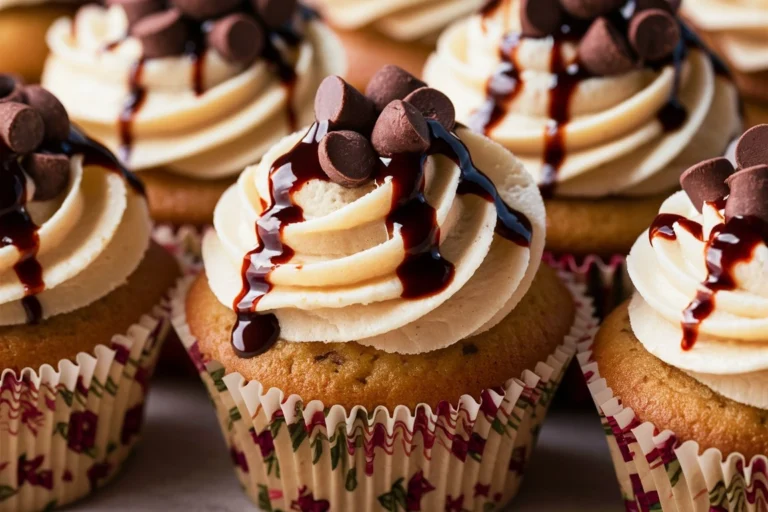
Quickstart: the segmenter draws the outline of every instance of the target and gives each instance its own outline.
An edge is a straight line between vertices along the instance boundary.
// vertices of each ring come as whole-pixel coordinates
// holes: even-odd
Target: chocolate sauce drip
[[[20,252],[20,259],[14,266],[14,270],[25,291],[25,296],[22,303],[27,314],[28,324],[38,324],[42,317],[42,309],[35,295],[43,291],[45,287],[42,268],[37,259],[39,248],[38,226],[34,223],[26,209],[27,198],[26,179],[17,155],[2,147],[0,151],[0,227],[0,247],[13,246]]]
[[[286,111],[290,133],[298,129],[298,118],[294,107],[295,89],[297,77],[292,65],[285,60],[276,42],[279,41],[292,48],[301,43],[303,36],[292,25],[278,28],[271,28],[261,22],[250,1],[243,5],[243,11],[250,14],[261,24],[266,36],[261,58],[265,59],[278,77],[287,94]],[[146,89],[141,83],[144,68],[147,58],[142,56],[132,67],[129,77],[129,95],[119,118],[120,154],[122,161],[129,162],[134,140],[133,127],[134,120],[145,103],[147,93]],[[205,77],[204,72],[206,57],[208,51],[207,34],[210,29],[210,21],[200,21],[187,17],[183,17],[188,37],[184,54],[193,62],[192,77],[192,89],[198,97],[205,93]],[[302,21],[308,21],[313,19],[318,15],[310,9],[302,7],[300,11]],[[106,51],[110,51],[122,42],[125,38],[104,46]]]
[[[383,160],[376,179],[379,184],[390,178],[393,188],[392,208],[386,219],[389,236],[393,236],[397,225],[403,238],[406,255],[396,272],[403,286],[402,299],[418,299],[437,294],[451,284],[455,273],[454,265],[442,257],[439,250],[440,232],[434,208],[424,198],[424,164],[428,155],[444,155],[460,165],[461,180],[458,192],[475,194],[496,204],[498,217],[496,233],[526,248],[532,240],[532,225],[525,216],[505,204],[490,179],[475,167],[468,150],[457,136],[449,132],[436,121],[430,120],[431,148],[426,154],[402,154]],[[292,258],[295,252],[281,241],[284,227],[304,220],[302,209],[293,202],[292,195],[311,179],[329,180],[319,164],[318,146],[328,129],[327,123],[315,123],[300,142],[273,164],[270,173],[270,202],[256,224],[257,246],[244,256],[241,269],[242,287],[232,306],[238,316],[232,330],[232,344],[236,354],[245,358],[254,357],[268,350],[280,337],[280,325],[273,313],[257,313],[258,302],[273,288],[269,279],[272,271]]]
[[[707,279],[701,284],[705,289],[698,290],[696,296],[683,311],[681,325],[683,331],[682,348],[687,351],[694,347],[699,335],[699,326],[715,311],[715,296],[718,291],[734,291],[738,286],[734,276],[734,271],[737,264],[750,261],[755,250],[761,244],[768,244],[768,224],[756,217],[735,217],[713,228],[706,246],[706,255]],[[700,224],[675,214],[661,214],[655,220],[650,230],[651,244],[656,236],[670,240],[676,239],[673,227],[675,223],[683,227],[698,239],[703,241],[703,232]]]

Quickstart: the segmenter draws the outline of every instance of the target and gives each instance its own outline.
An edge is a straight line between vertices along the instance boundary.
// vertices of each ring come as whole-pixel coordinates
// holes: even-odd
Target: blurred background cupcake
[[[65,109],[52,94],[38,86],[27,86],[8,75],[0,75],[1,80],[12,84],[11,92],[0,99],[0,246],[0,426],[0,482],[3,510],[37,511],[65,505],[93,491],[114,476],[136,442],[141,427],[144,401],[160,347],[169,328],[167,294],[179,275],[177,263],[165,250],[150,242],[151,222],[141,183],[118,163],[110,152],[71,127]]]
[[[490,510],[501,506],[515,496],[544,416],[577,341],[589,338],[590,304],[576,288],[568,288],[548,266],[540,266],[545,236],[544,205],[534,181],[510,152],[486,138],[462,128],[454,132],[454,108],[446,96],[392,65],[375,74],[364,95],[338,77],[327,77],[316,94],[316,123],[276,144],[258,166],[249,167],[217,205],[213,229],[204,238],[205,275],[186,279],[174,301],[174,324],[210,391],[243,486],[262,509],[363,510],[378,504],[394,510]]]
[[[745,101],[746,119],[750,126],[768,122],[768,47],[768,0],[684,0],[682,8],[682,14],[708,43],[726,59]]]
[[[628,258],[628,269],[638,293],[607,318],[589,352],[578,355],[596,403],[600,408],[625,499],[649,510],[763,510],[768,504],[765,488],[768,470],[768,272],[768,124],[747,131],[736,146],[737,169],[724,157],[705,161],[685,171],[681,180],[684,191],[674,194],[664,204],[649,230],[639,237]]]
[[[487,5],[483,11],[448,29],[441,37],[437,49],[425,68],[425,79],[445,92],[456,104],[457,118],[479,133],[484,133],[513,152],[533,175],[546,199],[548,222],[547,249],[557,264],[578,273],[590,286],[600,312],[609,311],[626,290],[621,280],[620,263],[639,233],[650,223],[664,198],[675,188],[681,171],[697,161],[722,154],[740,127],[737,91],[723,68],[676,18],[675,5],[664,0],[638,2],[569,0],[526,1],[500,0]]]
[[[206,2],[186,0],[111,0],[107,6],[87,5],[80,9],[74,19],[60,19],[47,34],[51,51],[42,82],[58,95],[73,118],[88,133],[114,151],[131,170],[140,171],[146,186],[152,217],[160,226],[161,241],[182,254],[196,250],[196,230],[181,229],[185,226],[201,227],[210,224],[216,202],[244,166],[256,162],[274,142],[312,120],[312,94],[325,74],[345,72],[344,52],[332,32],[295,2],[267,0]]]
[[[40,77],[48,50],[45,40],[45,35],[52,22],[61,16],[70,15],[86,0],[60,0],[56,1],[34,0],[1,0],[0,5],[0,45],[7,50],[0,53],[0,73],[9,73],[21,76],[30,83],[38,82]]]
[[[395,63],[416,76],[420,75],[427,58],[434,49],[438,35],[450,24],[472,13],[482,6],[484,0],[396,0],[392,1],[370,0],[308,0],[309,4],[318,10],[326,21],[337,30],[346,50],[350,64],[347,79],[353,86],[363,89],[376,71],[384,65]]]

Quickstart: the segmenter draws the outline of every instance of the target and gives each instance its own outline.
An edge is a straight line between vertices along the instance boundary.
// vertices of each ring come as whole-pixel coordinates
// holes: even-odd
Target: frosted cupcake
[[[415,75],[420,74],[428,56],[434,49],[438,34],[451,23],[468,15],[482,6],[484,0],[401,0],[395,1],[365,0],[307,0],[337,31],[349,56],[350,66],[347,79],[353,85],[362,90],[378,69],[391,62],[395,62],[403,68]]]
[[[364,95],[338,77],[328,77],[319,88],[315,104],[316,123],[276,144],[258,166],[249,167],[218,204],[212,230],[202,244],[207,274],[183,281],[174,304],[174,324],[210,391],[243,486],[261,508],[359,510],[379,503],[385,510],[408,506],[415,510],[499,508],[514,496],[546,410],[577,341],[588,337],[590,303],[573,287],[576,300],[550,268],[539,265],[545,238],[543,202],[535,184],[513,155],[489,140],[462,128],[454,132],[454,109],[448,98],[393,65],[376,74]]]
[[[15,81],[11,93],[0,100],[0,323],[0,425],[0,464],[1,510],[30,511],[49,510],[81,498],[114,476],[138,439],[148,383],[168,327],[167,292],[179,274],[175,260],[160,247],[150,243],[151,222],[141,183],[121,166],[110,152],[71,127],[66,111],[51,92]]]
[[[175,0],[169,4],[158,0],[114,0],[107,7],[88,5],[79,10],[75,19],[58,20],[47,35],[51,53],[42,82],[59,96],[76,122],[90,134],[115,152],[130,169],[140,171],[146,187],[153,220],[165,226],[163,241],[184,243],[185,237],[171,237],[184,225],[200,227],[211,223],[215,203],[245,165],[257,162],[273,143],[311,121],[313,92],[327,73],[343,73],[345,60],[335,35],[294,2],[276,1],[242,1],[206,2]]]
[[[710,159],[687,170],[680,179],[684,190],[667,199],[649,230],[638,239],[628,258],[628,269],[637,291],[632,300],[607,317],[592,348],[579,356],[596,402],[600,408],[625,499],[651,510],[763,510],[768,503],[764,485],[768,479],[768,332],[765,321],[768,316],[768,201],[768,124],[747,131],[736,146],[737,169],[725,158]]]
[[[746,106],[746,118],[752,124],[768,121],[768,56],[766,52],[768,45],[768,1],[762,0],[686,0],[682,13],[705,39],[706,38],[727,61],[734,74],[736,82],[747,101]]]
[[[56,1],[34,0],[1,0],[0,5],[0,45],[7,50],[0,55],[0,72],[18,75],[31,82],[38,82],[48,51],[45,41],[45,35],[50,25],[59,17],[71,14],[75,11],[78,5],[85,3],[85,0],[66,0]]]
[[[663,0],[646,2],[555,0],[543,2],[507,0],[450,28],[444,33],[424,72],[427,80],[438,85],[455,102],[458,119],[513,151],[533,174],[546,198],[548,221],[547,247],[558,263],[595,281],[592,291],[608,297],[597,301],[609,309],[612,294],[620,294],[611,278],[637,236],[650,223],[664,198],[676,187],[681,171],[699,160],[721,155],[740,127],[737,92],[723,69],[677,20],[673,5]]]

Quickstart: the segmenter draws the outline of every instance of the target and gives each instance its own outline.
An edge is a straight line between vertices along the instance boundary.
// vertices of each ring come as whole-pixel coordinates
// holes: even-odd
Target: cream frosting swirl
[[[117,5],[107,8],[89,4],[80,9],[75,20],[61,19],[47,33],[51,53],[41,82],[64,102],[73,119],[91,135],[117,153],[126,145],[126,127],[118,121],[126,116],[126,103],[141,89],[141,108],[130,114],[130,151],[126,163],[134,170],[162,167],[178,174],[201,179],[212,179],[237,174],[243,167],[259,160],[270,146],[295,129],[291,124],[307,124],[313,117],[313,94],[320,80],[328,74],[343,74],[346,66],[342,48],[334,34],[318,21],[307,21],[303,26],[304,36],[298,46],[282,45],[279,50],[295,75],[293,82],[284,83],[267,60],[260,58],[248,67],[228,62],[213,49],[208,49],[200,61],[187,55],[146,60],[138,74],[137,63],[142,60],[142,45],[136,38],[126,36],[128,24],[124,10]],[[195,93],[197,85],[205,92]]]
[[[482,5],[482,0],[392,0],[388,1],[372,0],[311,0],[309,3],[321,11],[330,24],[341,29],[353,30],[371,26],[381,33],[393,39],[401,41],[434,40],[443,29],[456,20],[469,15]]]
[[[123,284],[140,263],[149,244],[151,224],[147,204],[142,195],[133,190],[120,174],[98,165],[84,164],[84,155],[78,154],[71,158],[71,173],[69,187],[54,200],[30,202],[26,203],[26,210],[37,228],[38,246],[34,258],[42,269],[42,283],[44,290],[34,295],[41,307],[42,319],[80,309],[98,300]],[[30,255],[4,240],[4,244],[0,249],[0,325],[26,324],[28,318],[23,299],[30,294],[16,270]],[[26,189],[31,197],[33,185],[29,182]],[[4,236],[8,227],[3,225]]]
[[[704,159],[721,154],[741,126],[736,89],[728,78],[717,74],[708,55],[699,48],[691,47],[680,66],[667,65],[658,70],[646,68],[608,77],[577,76],[577,43],[546,38],[517,38],[521,26],[518,0],[507,0],[507,8],[494,10],[489,16],[475,15],[450,27],[440,38],[437,49],[426,65],[425,80],[438,85],[454,102],[459,120],[474,126],[489,106],[488,80],[499,80],[498,86],[510,94],[500,103],[501,113],[492,123],[482,122],[487,134],[515,153],[541,185],[556,185],[555,194],[560,196],[597,197],[616,195],[642,196],[660,193],[675,188],[681,170]],[[675,97],[688,113],[684,122],[673,130],[666,129],[659,114]]]
[[[768,70],[768,53],[764,50],[768,45],[768,0],[685,0],[682,6],[684,16],[692,21],[699,29],[710,34],[716,41],[718,47],[734,68],[746,73]]]
[[[461,128],[457,131],[475,163],[493,181],[503,202],[529,219],[532,236],[529,244],[519,244],[496,234],[497,216],[495,204],[477,195],[458,193],[461,170],[453,160],[441,155],[428,156],[424,165],[424,198],[433,209],[435,222],[439,228],[439,252],[456,270],[450,283],[429,296],[404,299],[406,282],[399,277],[398,270],[406,258],[406,233],[412,216],[388,229],[388,220],[399,183],[395,175],[386,176],[360,188],[347,189],[316,175],[305,181],[298,178],[309,169],[272,164],[299,144],[311,144],[323,138],[322,125],[315,125],[308,131],[289,136],[270,150],[259,165],[249,167],[219,201],[214,218],[214,228],[203,239],[203,255],[210,287],[221,303],[231,308],[243,285],[243,257],[258,244],[254,225],[273,202],[273,195],[284,202],[288,198],[302,213],[302,219],[280,228],[282,245],[291,247],[291,259],[274,267],[267,278],[271,288],[258,302],[256,312],[274,314],[280,322],[281,339],[291,342],[356,342],[390,352],[409,354],[437,350],[497,325],[516,305],[527,292],[540,263],[545,237],[545,218],[543,202],[535,183],[513,155],[488,139]],[[289,194],[279,186],[280,182],[299,186]]]
[[[753,247],[749,256],[729,269],[735,287],[718,291],[713,295],[703,284],[708,278],[707,257],[714,230],[721,229],[724,222],[723,212],[714,203],[705,203],[702,213],[697,212],[685,192],[678,192],[663,204],[660,211],[665,217],[659,217],[655,225],[638,239],[628,258],[628,269],[637,293],[630,304],[630,317],[633,330],[646,349],[665,362],[685,371],[715,391],[733,400],[768,410],[768,247],[762,242]],[[698,321],[696,343],[687,351],[681,342],[685,335],[684,311],[689,311],[691,305],[711,298],[713,311]],[[666,234],[657,233],[662,223],[665,227]]]

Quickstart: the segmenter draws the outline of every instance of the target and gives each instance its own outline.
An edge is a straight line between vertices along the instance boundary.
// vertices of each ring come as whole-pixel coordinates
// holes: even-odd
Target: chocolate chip
[[[626,0],[559,0],[564,10],[576,18],[585,19],[591,19],[606,15],[622,7],[626,2]]]
[[[564,13],[558,0],[522,0],[520,3],[520,14],[522,34],[527,37],[544,37],[558,31],[561,27]]]
[[[725,209],[726,221],[736,216],[747,217],[757,217],[768,223],[768,165],[762,164],[744,169],[730,176],[726,182],[730,188],[730,194],[727,200]]]
[[[33,199],[39,201],[44,201],[53,199],[65,190],[69,183],[70,169],[70,160],[66,155],[60,154],[38,153],[33,153],[24,158],[23,165],[24,170],[28,176],[32,179],[35,184],[35,193]]]
[[[233,11],[240,5],[241,0],[171,0],[170,3],[184,14],[197,20],[206,20],[220,17]]]
[[[141,19],[131,28],[131,34],[139,39],[143,46],[143,53],[146,58],[160,58],[184,53],[187,37],[187,32],[181,13],[178,9],[171,9],[158,13],[152,14]]]
[[[680,7],[682,0],[635,0],[635,13],[649,9],[662,9],[667,11],[671,14],[676,14]]]
[[[265,24],[271,27],[278,27],[283,25],[291,20],[297,8],[297,0],[251,0],[254,7]]]
[[[374,147],[381,156],[391,156],[402,153],[417,153],[426,151],[430,146],[428,126],[422,114],[412,105],[401,100],[394,100],[382,111],[374,127],[371,138]]]
[[[394,100],[402,100],[410,93],[422,87],[426,87],[427,84],[418,79],[400,67],[393,65],[386,65],[378,70],[375,75],[371,78],[366,88],[365,95],[373,101],[376,107],[377,111],[381,112]]]
[[[625,73],[634,67],[635,63],[625,38],[606,18],[601,17],[594,21],[580,42],[578,50],[578,57],[580,62],[590,73],[600,76],[610,76]]]
[[[435,120],[448,130],[453,130],[455,123],[455,109],[453,104],[449,98],[441,92],[435,89],[427,87],[423,87],[411,93],[405,97],[404,101],[409,103],[418,109],[425,118]]]
[[[250,63],[261,53],[264,43],[264,32],[260,25],[251,17],[244,14],[231,14],[215,22],[207,36],[208,45],[212,47],[228,61],[242,63]]]
[[[378,158],[371,144],[366,137],[354,131],[345,130],[330,132],[322,139],[318,151],[321,167],[332,181],[347,188],[352,188],[360,186],[368,181],[378,166]]]
[[[683,188],[698,211],[701,212],[705,202],[718,200],[728,196],[729,190],[725,181],[734,171],[734,167],[728,159],[723,157],[719,157],[704,161],[689,168],[681,175],[680,183]]]
[[[315,116],[318,121],[329,121],[331,129],[338,130],[352,130],[366,135],[370,133],[376,120],[376,110],[373,102],[363,95],[355,88],[337,76],[329,76],[324,79],[317,91],[315,98]]]
[[[118,5],[122,7],[128,20],[129,26],[132,26],[141,19],[152,14],[163,10],[163,2],[159,0],[108,0],[106,5]]]
[[[16,153],[21,154],[30,153],[42,143],[44,135],[44,123],[39,113],[34,109],[24,104],[12,102],[0,103],[0,138],[7,148]]]
[[[636,14],[630,21],[628,33],[629,40],[632,47],[641,59],[652,61],[662,59],[671,55],[680,41],[681,35],[679,24],[673,15],[663,9],[649,9]]]
[[[70,120],[67,111],[60,101],[51,93],[45,89],[36,85],[24,87],[24,94],[27,100],[27,104],[35,109],[39,113],[43,120],[45,128],[45,139],[55,141],[63,141],[68,138],[70,130]]]
[[[23,103],[25,99],[22,91],[24,83],[23,79],[19,76],[14,74],[0,73],[0,103],[7,102],[12,102]]]
[[[736,162],[739,168],[745,169],[751,167],[763,164],[768,164],[768,124],[762,124],[753,127],[746,131],[739,139],[736,146],[735,151]]]

